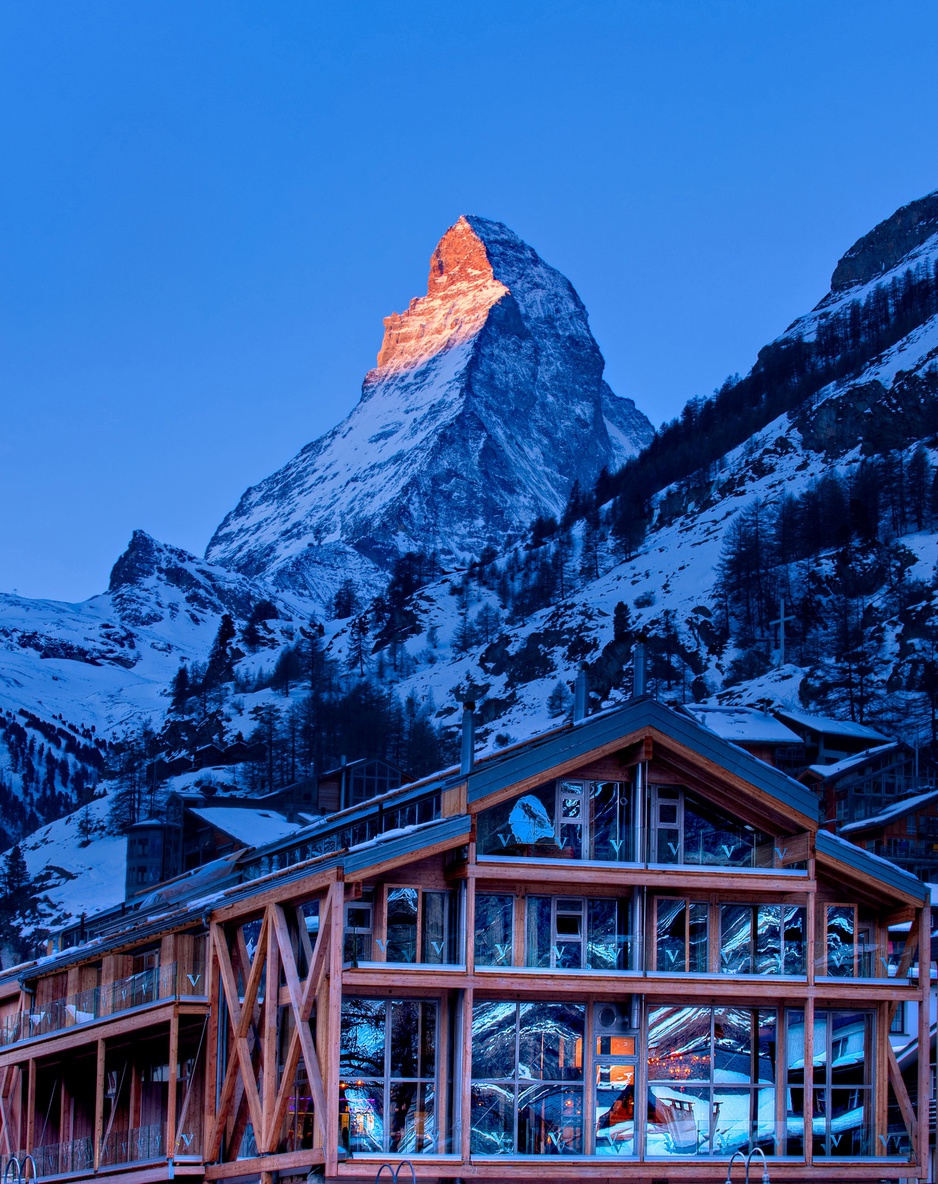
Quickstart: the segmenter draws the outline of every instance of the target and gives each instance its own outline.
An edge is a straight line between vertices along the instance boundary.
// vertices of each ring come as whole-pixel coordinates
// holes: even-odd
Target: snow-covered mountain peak
[[[590,331],[586,311],[571,284],[503,224],[474,216],[463,216],[444,234],[432,256],[427,294],[412,301],[406,312],[388,317],[377,367],[366,376],[359,402],[340,425],[306,447],[281,470],[247,492],[217,530],[206,552],[207,559],[253,577],[269,578],[278,589],[299,591],[326,607],[340,582],[350,577],[362,593],[375,594],[396,557],[408,551],[433,551],[459,562],[524,530],[536,516],[561,512],[575,480],[589,488],[603,467],[616,468],[651,439],[653,428],[631,401],[615,397],[603,379],[604,360]]]
[[[366,389],[399,371],[417,368],[435,355],[471,339],[481,330],[492,306],[509,292],[507,286],[496,278],[482,238],[473,225],[481,220],[462,217],[442,237],[431,258],[427,295],[413,299],[405,313],[394,313],[384,319],[385,333],[376,368],[365,379]]]

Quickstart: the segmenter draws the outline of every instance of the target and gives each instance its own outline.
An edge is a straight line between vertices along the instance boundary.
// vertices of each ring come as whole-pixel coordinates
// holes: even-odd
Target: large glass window
[[[344,1143],[349,1152],[409,1154],[439,1150],[436,1122],[435,1053],[437,1038],[437,1003],[424,1001],[345,998],[342,1007],[340,1058],[340,1117]]]
[[[672,973],[706,973],[709,969],[708,919],[710,909],[707,903],[691,902],[677,898],[659,898],[656,902],[656,958],[655,967],[659,972]]]
[[[775,905],[723,904],[720,908],[720,971],[729,974],[770,974],[805,975],[805,908],[800,906]]]
[[[433,964],[454,963],[457,955],[456,946],[455,893],[448,891],[423,891],[414,887],[400,887],[388,886],[386,898],[386,939],[384,943],[385,959],[389,962],[429,963]]]
[[[478,849],[481,854],[520,857],[563,858],[624,862],[632,859],[631,820],[631,785],[623,782],[602,782],[569,779],[550,783],[481,812],[478,819]]]
[[[872,1154],[872,1066],[874,1057],[872,1013],[863,1011],[818,1011],[814,1017],[813,1062],[813,1102],[812,1125],[813,1154],[816,1158],[868,1156]],[[804,1155],[804,1094],[805,1052],[804,1013],[791,1010],[788,1014],[787,1054],[787,1155]]]
[[[472,1022],[471,1151],[475,1156],[504,1155],[583,1154],[583,1106],[585,1005],[568,1003],[487,1002],[474,1005]]]
[[[566,969],[620,970],[628,968],[631,944],[629,902],[619,900],[529,896],[526,901],[526,931],[525,964],[529,966]]]
[[[662,864],[708,865],[742,867],[771,867],[773,863],[773,840],[769,835],[748,824],[735,820],[680,787],[658,786],[652,794],[649,861]]]
[[[741,1008],[667,1006],[650,1009],[648,1021],[648,1106],[646,1126],[646,1156],[667,1156],[731,1155],[732,1151],[760,1146],[768,1155],[775,1154],[776,1011]]]

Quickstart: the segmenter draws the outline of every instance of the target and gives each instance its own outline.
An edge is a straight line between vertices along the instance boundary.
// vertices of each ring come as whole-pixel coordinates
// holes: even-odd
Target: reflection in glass
[[[348,1150],[354,1152],[418,1152],[436,1150],[437,1140],[435,1122],[435,1050],[437,1035],[437,1003],[414,1000],[373,1000],[350,997],[343,1000],[340,1051],[340,1115],[346,1116]]]
[[[631,786],[626,782],[562,780],[529,791],[512,800],[492,806],[478,815],[478,853],[488,856],[585,859],[623,863],[633,858],[631,832]]]
[[[654,794],[650,846],[650,858],[657,863],[744,867],[771,866],[773,844],[770,836],[747,824],[734,819],[680,787],[658,787]]]
[[[587,902],[588,908],[588,920],[586,964],[589,968],[597,970],[623,970],[631,968],[631,917],[630,902],[625,900],[592,899]]]
[[[804,973],[805,909],[799,906],[725,904],[720,906],[720,969],[725,974],[781,974],[800,975]]]
[[[630,1063],[604,1063],[596,1066],[595,1116],[596,1122],[595,1153],[599,1155],[632,1155],[635,1149],[635,1065]]]
[[[456,894],[451,891],[432,892],[427,890],[423,895],[422,948],[422,962],[434,964],[453,964],[457,962]]]
[[[872,1013],[858,1011],[817,1011],[814,1018],[812,1143],[814,1155],[819,1158],[872,1155]],[[786,1155],[802,1155],[804,1148],[804,1015],[799,1010],[788,1012],[787,1060]]]
[[[657,903],[656,942],[656,967],[658,971],[669,973],[706,973],[709,968],[709,954],[708,931],[709,905],[696,902],[688,902],[682,899],[658,898]]]
[[[855,973],[854,961],[856,928],[856,909],[852,906],[828,905],[826,910],[827,916],[827,975],[838,977],[853,977]]]
[[[649,1094],[646,1134],[647,1155],[725,1155],[759,1146],[769,1155],[776,1154],[775,1081],[777,1048],[775,1011],[728,1007],[658,1007],[648,1013],[648,1072]]]
[[[387,889],[387,935],[386,958],[388,962],[417,962],[417,952],[418,891],[416,888],[401,887]]]
[[[586,1008],[581,1004],[488,1002],[473,1006],[471,1147],[474,1154],[567,1154],[583,1152],[583,1048]]]
[[[475,899],[475,964],[481,966],[510,966],[513,962],[514,896],[478,893]]]

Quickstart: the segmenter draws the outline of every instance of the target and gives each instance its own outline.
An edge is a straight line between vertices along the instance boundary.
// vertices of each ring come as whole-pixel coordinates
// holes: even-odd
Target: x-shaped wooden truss
[[[211,926],[212,952],[229,1018],[229,1055],[216,1111],[206,1146],[205,1162],[217,1161],[226,1132],[226,1157],[236,1155],[247,1124],[251,1123],[259,1155],[275,1154],[301,1056],[313,1099],[316,1147],[325,1146],[327,1106],[321,1067],[309,1021],[330,969],[332,927],[342,926],[343,884],[333,884],[322,902],[316,944],[312,947],[301,908],[292,909],[295,933],[309,970],[301,981],[286,908],[277,902],[266,905],[253,955],[249,953],[241,926],[229,933],[221,923]],[[282,1073],[278,1073],[278,1025],[281,967],[294,1023]],[[237,967],[244,983],[243,997],[239,997]]]

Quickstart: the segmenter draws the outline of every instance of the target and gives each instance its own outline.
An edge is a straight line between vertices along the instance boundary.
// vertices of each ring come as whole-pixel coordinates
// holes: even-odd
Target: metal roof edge
[[[843,864],[886,885],[923,901],[929,900],[929,887],[910,872],[880,857],[875,856],[845,839],[822,829],[816,834],[816,848],[818,853]]]

